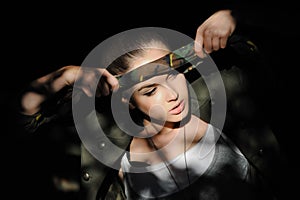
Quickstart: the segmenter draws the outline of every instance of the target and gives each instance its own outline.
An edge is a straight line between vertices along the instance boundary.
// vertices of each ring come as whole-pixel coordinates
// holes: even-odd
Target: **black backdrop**
[[[116,2],[111,5],[65,4],[51,4],[39,5],[24,4],[8,5],[3,8],[8,10],[8,14],[2,14],[2,61],[1,95],[0,104],[2,111],[1,128],[3,155],[2,164],[4,176],[2,180],[9,195],[16,196],[26,196],[26,191],[38,176],[42,176],[43,170],[37,171],[30,171],[27,162],[26,145],[15,142],[15,138],[18,134],[15,128],[14,115],[13,113],[19,93],[31,80],[66,65],[80,65],[87,54],[96,46],[104,40],[113,35],[132,28],[152,26],[173,29],[194,37],[198,26],[215,8],[213,4],[191,3],[184,5],[174,4],[162,7],[158,4],[153,5],[148,8],[146,4],[137,8],[130,7],[129,3],[124,3],[124,6]],[[249,17],[244,21],[250,21],[251,26],[247,27],[247,32],[256,42],[261,49],[272,71],[273,81],[270,88],[272,96],[268,109],[271,123],[287,153],[292,171],[297,169],[296,160],[297,156],[298,120],[298,94],[299,78],[297,72],[300,65],[298,61],[299,43],[300,34],[298,28],[299,12],[296,6],[287,1],[285,4],[263,3],[259,1],[255,6],[245,4],[242,8],[246,11],[242,14]],[[297,180],[295,175],[292,179]]]

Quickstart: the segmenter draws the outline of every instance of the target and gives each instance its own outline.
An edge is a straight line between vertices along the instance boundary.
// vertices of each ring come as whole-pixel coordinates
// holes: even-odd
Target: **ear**
[[[129,104],[129,108],[131,109],[135,109],[136,107],[131,101],[124,97],[122,97],[122,103]]]

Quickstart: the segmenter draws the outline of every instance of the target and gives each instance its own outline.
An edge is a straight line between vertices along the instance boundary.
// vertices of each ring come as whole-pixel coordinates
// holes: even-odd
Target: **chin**
[[[188,111],[188,108],[186,112],[185,110],[182,114],[181,123],[185,124],[186,123],[191,119],[191,112]]]
[[[189,121],[189,120],[191,117],[191,113],[187,111],[185,113],[185,111],[183,112],[177,116],[173,116],[170,118],[173,118],[168,121],[172,122],[176,122],[174,123],[180,122],[184,122]]]

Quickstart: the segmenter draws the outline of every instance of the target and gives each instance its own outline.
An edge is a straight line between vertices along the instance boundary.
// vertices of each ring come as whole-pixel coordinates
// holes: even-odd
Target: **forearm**
[[[71,85],[70,81],[67,80],[68,73],[66,73],[66,69],[69,67],[63,67],[63,68],[42,77],[32,82],[31,83],[28,88],[24,93],[21,98],[21,113],[27,115],[32,115],[40,111],[42,104],[50,98],[54,96],[55,94],[66,86]],[[77,71],[75,71],[71,73],[75,73]]]

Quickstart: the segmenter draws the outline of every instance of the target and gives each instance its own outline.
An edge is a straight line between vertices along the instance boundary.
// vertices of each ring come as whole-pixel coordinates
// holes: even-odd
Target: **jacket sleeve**
[[[247,158],[250,163],[258,170],[261,175],[268,183],[275,193],[280,193],[280,189],[284,181],[283,175],[284,169],[287,169],[285,156],[280,147],[277,137],[272,130],[265,115],[262,111],[259,102],[265,100],[259,95],[255,96],[254,92],[257,87],[252,85],[255,73],[249,73],[249,71],[246,57],[239,57],[244,59],[245,65],[241,63],[232,66],[222,70],[199,78],[191,84],[196,96],[192,100],[192,108],[196,113],[199,108],[201,118],[206,121],[215,125],[212,115],[212,110],[217,99],[220,88],[224,87],[226,94],[226,113],[220,113],[216,112],[214,116],[225,115],[224,126],[219,128],[236,144]],[[222,84],[217,84],[216,78],[218,77],[215,73],[220,73],[222,80]]]
[[[77,129],[82,140],[81,155],[81,194],[80,199],[89,200],[104,199],[108,192],[109,188],[116,179],[117,174],[120,167],[120,159],[130,142],[131,138],[130,136],[126,134],[115,125],[114,122],[107,113],[103,113],[92,111],[82,122],[82,124],[78,124]],[[113,193],[117,196],[121,194],[121,190],[114,190]]]

